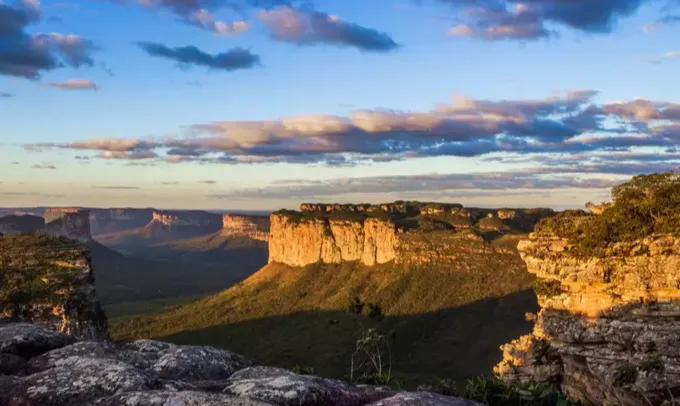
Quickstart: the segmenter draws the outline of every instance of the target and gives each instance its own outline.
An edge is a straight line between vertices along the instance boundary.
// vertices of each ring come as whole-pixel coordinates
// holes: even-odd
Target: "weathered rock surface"
[[[0,237],[0,319],[5,318],[15,322],[22,321],[50,326],[57,331],[81,338],[92,339],[100,339],[108,337],[108,329],[107,320],[100,306],[94,287],[94,278],[87,246],[72,240],[40,234],[17,234]]]
[[[65,237],[82,242],[86,242],[92,239],[90,224],[90,210],[78,208],[51,208],[46,210],[44,216],[46,224],[43,231],[50,235]]]
[[[244,236],[256,240],[265,242],[269,241],[270,231],[270,221],[268,217],[262,216],[228,215],[224,215],[222,220],[223,222],[222,235],[229,236]]]
[[[374,405],[397,406],[424,405],[477,406],[477,403],[429,393],[399,393],[373,387],[355,387],[340,381],[298,374],[278,368],[262,367],[249,367],[250,363],[236,354],[209,347],[181,346],[150,340],[142,340],[123,345],[105,341],[91,341],[73,342],[74,338],[37,325],[19,324],[2,324],[0,328],[0,360],[20,361],[20,368],[0,370],[0,406],[9,406],[266,406],[355,406]]]
[[[680,263],[680,239],[665,235],[652,236],[640,241],[616,244],[599,257],[579,257],[574,254],[568,241],[549,234],[535,234],[518,245],[529,271],[541,278],[537,291],[541,308],[533,334],[522,337],[503,347],[504,359],[495,370],[507,380],[551,379],[561,384],[565,393],[598,405],[665,405],[680,397]]]

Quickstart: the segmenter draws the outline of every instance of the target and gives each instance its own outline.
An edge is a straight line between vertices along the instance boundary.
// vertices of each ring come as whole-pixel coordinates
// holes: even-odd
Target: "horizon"
[[[279,0],[157,1],[20,0],[0,4],[0,208],[57,207],[155,208],[164,210],[249,211],[296,209],[302,202],[377,203],[399,200],[454,202],[470,207],[571,209],[608,200],[611,187],[635,175],[674,170],[680,166],[680,87],[675,80],[680,62],[680,2],[676,0],[637,0],[562,2],[551,0],[503,0],[473,3],[465,0],[388,0],[370,3],[358,0]]]

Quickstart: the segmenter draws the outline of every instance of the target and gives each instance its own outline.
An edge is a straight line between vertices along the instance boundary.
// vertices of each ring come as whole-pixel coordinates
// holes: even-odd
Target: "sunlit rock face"
[[[61,237],[56,237],[43,234],[16,234],[0,237],[0,276],[3,280],[0,284],[0,319],[36,323],[79,338],[98,339],[108,337],[107,321],[96,295],[93,272],[87,246],[76,241]]]
[[[395,260],[398,243],[395,226],[391,221],[372,218],[361,220],[306,219],[300,220],[284,215],[273,214],[271,218],[271,237],[269,247],[269,262],[277,262],[287,264],[291,266],[303,266],[315,263],[323,263],[336,264],[345,261],[359,261],[366,265],[372,265],[385,263]]]
[[[270,231],[270,222],[269,217],[261,216],[229,215],[225,215],[221,218],[223,223],[222,230],[222,235],[229,236],[244,236],[256,240],[265,242],[269,241]]]
[[[656,235],[635,242],[621,243],[609,248],[604,255],[588,257],[576,256],[567,240],[545,233],[533,233],[528,240],[519,243],[519,251],[529,270],[540,278],[537,293],[541,308],[533,334],[522,337],[503,347],[504,358],[495,371],[508,381],[538,379],[550,379],[560,383],[566,393],[597,405],[655,405],[670,404],[672,398],[680,398],[680,245],[680,239],[667,235]]]
[[[44,216],[46,224],[43,231],[50,235],[65,237],[83,242],[88,241],[92,239],[90,225],[90,210],[78,208],[50,208],[45,211]]]

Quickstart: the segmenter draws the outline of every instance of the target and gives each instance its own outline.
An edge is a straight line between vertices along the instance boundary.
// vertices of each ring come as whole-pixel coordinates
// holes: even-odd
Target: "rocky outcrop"
[[[269,245],[269,262],[277,262],[287,264],[291,266],[303,266],[319,262],[323,263],[336,264],[345,261],[359,261],[366,265],[372,265],[386,263],[395,260],[398,243],[396,227],[391,221],[372,218],[357,220],[310,219],[300,219],[283,214],[273,214],[271,218],[271,237]]]
[[[167,227],[205,227],[214,226],[218,228],[222,223],[222,219],[220,215],[201,211],[162,211],[154,210],[152,217],[152,223],[156,223],[161,224]]]
[[[37,326],[22,324],[0,325],[0,356],[0,371],[6,366],[4,360],[13,357],[16,367],[10,375],[0,375],[0,405],[7,406],[175,406],[404,406],[419,405],[482,406],[475,402],[424,392],[417,393],[397,392],[381,388],[352,386],[341,381],[294,373],[280,368],[252,366],[247,360],[231,352],[210,347],[180,346],[157,341],[143,340],[125,344],[91,341],[74,342],[73,337]]]
[[[228,215],[224,215],[222,219],[223,224],[222,229],[222,235],[227,236],[234,236],[239,237],[243,236],[254,240],[266,242],[269,241],[270,231],[270,221],[268,217],[262,216]]]
[[[107,321],[97,299],[94,284],[94,279],[87,246],[66,238],[54,237],[43,234],[17,234],[0,237],[0,319],[29,322],[51,327],[57,331],[83,338],[104,338],[108,336]]]
[[[88,209],[74,208],[51,208],[46,210],[44,216],[46,224],[43,231],[50,235],[66,237],[72,239],[83,242],[88,241],[92,239],[90,225],[90,212]]]
[[[152,219],[153,209],[119,208],[111,208],[109,209],[91,209],[90,216],[91,229],[93,234],[105,233],[142,227],[149,223]]]
[[[619,243],[608,248],[603,255],[593,256],[576,255],[569,241],[544,232],[532,234],[529,239],[520,243],[518,248],[530,272],[540,277],[536,289],[541,307],[533,333],[504,346],[504,358],[495,371],[508,381],[555,380],[568,395],[599,405],[670,405],[673,398],[680,399],[680,264],[680,239],[666,235],[655,235],[635,242]],[[584,221],[584,218],[576,218],[563,221]]]

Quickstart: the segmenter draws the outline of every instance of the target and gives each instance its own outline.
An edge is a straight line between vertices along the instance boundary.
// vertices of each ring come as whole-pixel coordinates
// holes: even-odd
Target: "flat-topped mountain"
[[[349,261],[358,261],[365,265],[383,264],[388,262],[405,263],[447,262],[456,261],[455,242],[450,240],[457,231],[470,230],[469,238],[495,238],[501,235],[528,232],[542,218],[553,216],[555,212],[549,209],[490,209],[466,208],[458,204],[407,202],[397,202],[377,205],[302,204],[299,212],[286,210],[275,212],[271,217],[271,237],[269,255],[269,262],[276,262],[294,266],[303,266],[315,263],[339,263]]]
[[[93,235],[108,233],[142,227],[149,223],[152,219],[153,209],[147,208],[143,209],[131,208],[92,208],[90,214],[90,220]]]
[[[51,208],[46,210],[43,216],[46,222],[44,230],[47,234],[66,237],[83,242],[89,241],[92,237],[90,225],[90,209],[75,208]]]

